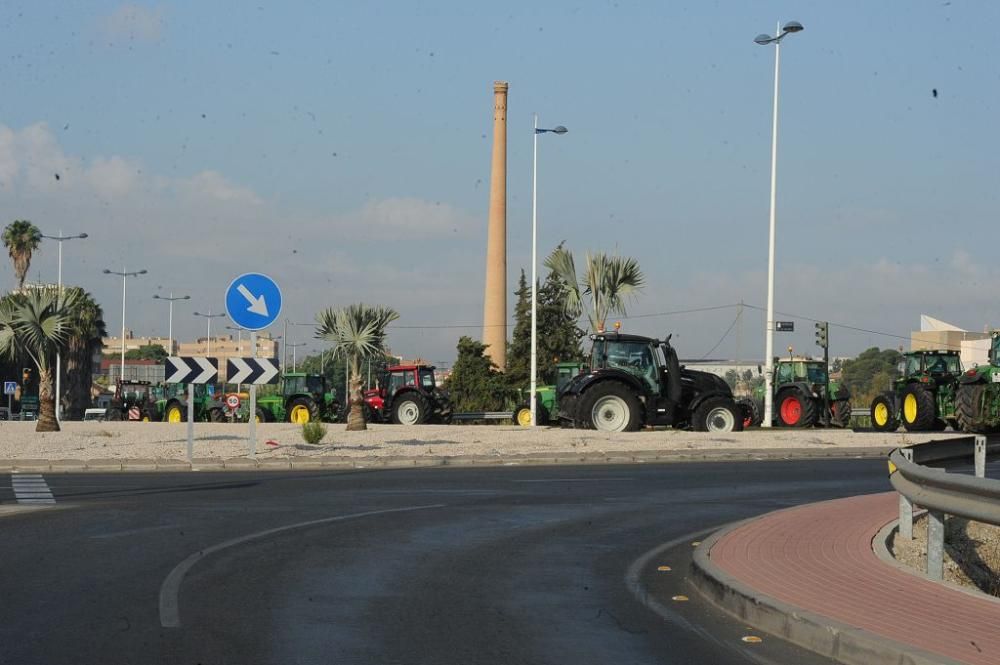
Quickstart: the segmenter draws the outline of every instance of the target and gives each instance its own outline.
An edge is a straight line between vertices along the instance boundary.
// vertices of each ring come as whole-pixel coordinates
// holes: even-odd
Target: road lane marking
[[[166,525],[143,527],[120,531],[100,534],[90,536],[90,539],[106,539],[149,532],[181,527],[177,524],[170,524]]]
[[[433,504],[420,506],[370,511],[301,522],[253,533],[219,543],[194,553],[178,564],[167,576],[161,586],[159,598],[159,608],[161,627],[172,628],[180,627],[179,606],[179,597],[180,587],[187,572],[202,559],[213,553],[241,544],[290,530],[372,516],[445,507],[448,504]]]
[[[510,482],[519,483],[543,483],[566,482],[593,482],[616,481],[630,481],[634,478],[623,477],[607,478],[596,477],[598,478],[567,478],[545,479],[525,479],[513,480]]]
[[[11,485],[15,498],[19,504],[55,504],[56,501],[49,487],[41,474],[11,474]]]

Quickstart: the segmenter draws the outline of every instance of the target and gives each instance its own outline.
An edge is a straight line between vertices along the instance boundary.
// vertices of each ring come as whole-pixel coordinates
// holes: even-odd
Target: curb
[[[959,662],[838,622],[761,594],[723,571],[710,560],[710,552],[716,542],[732,531],[759,518],[755,517],[732,524],[712,534],[695,549],[692,566],[692,582],[702,595],[715,605],[746,623],[814,652],[847,665],[960,665]]]
[[[885,458],[892,447],[845,448],[824,449],[768,449],[756,450],[734,449],[670,450],[603,453],[535,453],[509,456],[485,455],[394,457],[307,456],[273,457],[197,458],[192,461],[171,458],[141,459],[0,459],[0,473],[64,473],[246,471],[337,470],[384,468],[391,469],[452,466],[458,468],[527,465],[547,466],[558,465],[599,465],[731,461],[745,462],[805,459]]]

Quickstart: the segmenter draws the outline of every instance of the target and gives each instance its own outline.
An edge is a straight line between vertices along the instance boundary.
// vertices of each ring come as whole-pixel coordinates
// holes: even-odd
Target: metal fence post
[[[938,580],[943,580],[944,530],[944,524],[945,514],[939,511],[929,510],[928,515],[927,546],[927,575],[933,579]]]
[[[899,536],[907,540],[912,540],[913,535],[913,503],[901,493],[899,495]],[[900,450],[901,455],[908,461],[912,462],[913,456],[913,450],[906,448]]]
[[[986,445],[987,439],[985,435],[975,435],[975,476],[979,478],[985,478]]]

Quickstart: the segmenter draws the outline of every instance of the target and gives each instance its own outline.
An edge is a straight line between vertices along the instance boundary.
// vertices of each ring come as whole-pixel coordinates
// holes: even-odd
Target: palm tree
[[[28,273],[33,252],[37,250],[43,236],[40,231],[32,222],[25,220],[16,220],[4,228],[2,239],[9,253],[19,285],[19,289],[23,289],[25,279]]]
[[[13,294],[0,302],[0,355],[13,359],[24,356],[29,357],[38,369],[40,411],[35,432],[59,431],[60,427],[55,415],[52,367],[57,351],[65,350],[70,331],[69,322],[69,312],[75,307],[79,294],[76,290],[65,293],[61,301],[53,289],[34,289],[24,294]]]
[[[65,367],[65,392],[63,396],[68,419],[82,419],[86,407],[90,405],[93,369],[93,358],[102,348],[102,338],[107,335],[102,309],[90,294],[78,288],[74,288],[78,293],[76,306],[69,311],[69,334]]]
[[[363,412],[361,361],[378,358],[385,355],[385,331],[388,324],[399,318],[398,313],[389,307],[357,304],[337,310],[330,308],[317,314],[316,337],[332,343],[334,358],[343,357],[348,361],[350,376],[349,412],[346,431],[367,430]]]
[[[575,318],[586,312],[592,331],[603,331],[608,315],[614,313],[625,315],[627,298],[636,294],[644,285],[645,279],[635,259],[600,252],[593,255],[587,253],[585,271],[582,279],[578,278],[572,253],[560,244],[546,259],[544,264],[566,285],[565,304],[567,314]],[[591,297],[589,307],[585,307],[585,296]]]

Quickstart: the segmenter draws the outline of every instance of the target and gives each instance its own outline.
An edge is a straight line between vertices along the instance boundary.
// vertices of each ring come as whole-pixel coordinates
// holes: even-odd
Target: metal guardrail
[[[927,574],[934,579],[943,579],[944,525],[947,514],[1000,526],[1000,480],[985,478],[985,464],[987,453],[1000,453],[1000,441],[990,442],[982,434],[958,439],[930,442],[893,450],[889,456],[890,482],[900,495],[899,536],[912,539],[913,508],[918,505],[928,511]],[[971,476],[949,473],[943,469],[925,467],[925,463],[968,458],[974,459],[975,475]]]
[[[513,411],[504,411],[502,412],[473,412],[453,413],[451,417],[453,421],[476,420],[498,420],[513,419]]]

